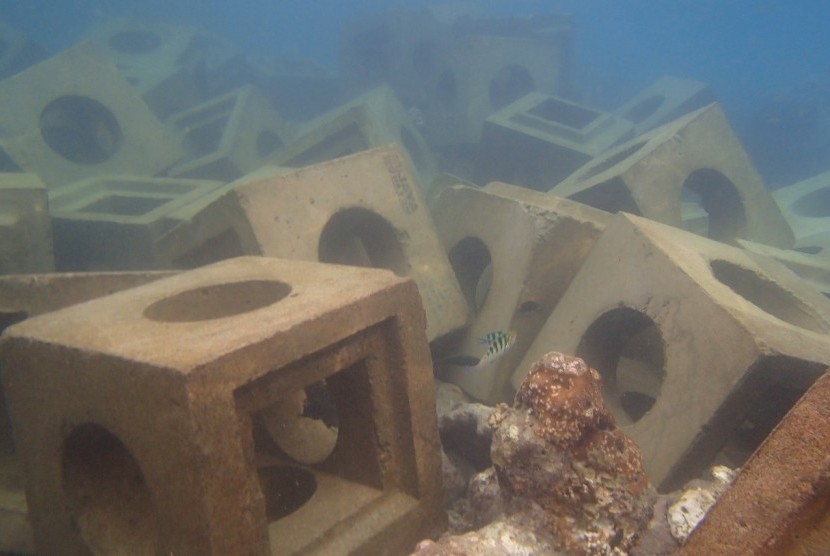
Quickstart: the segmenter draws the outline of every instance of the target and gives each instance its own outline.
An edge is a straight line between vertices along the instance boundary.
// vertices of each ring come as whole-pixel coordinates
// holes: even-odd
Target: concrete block
[[[672,121],[686,114],[709,105],[717,100],[713,91],[706,84],[693,80],[667,75],[659,78],[615,111],[618,116],[634,123],[635,134],[639,135]]]
[[[55,254],[57,267],[61,270],[132,270],[160,268],[165,265],[155,252],[155,241],[178,223],[173,212],[222,185],[217,181],[111,175],[89,178],[54,191],[49,195],[55,235]]]
[[[794,250],[784,250],[757,243],[744,240],[738,240],[738,245],[749,253],[760,255],[759,261],[767,258],[772,259],[784,265],[826,297],[830,297],[830,259],[824,256],[810,254]]]
[[[626,433],[640,445],[650,479],[663,490],[679,487],[707,467],[721,448],[768,393],[786,389],[803,391],[830,363],[830,301],[771,259],[762,266],[743,250],[643,218],[621,213],[609,224],[527,353],[512,381],[518,385],[534,360],[550,349],[578,355],[604,375],[606,401]]]
[[[0,83],[0,96],[4,103],[4,109],[0,114],[0,125],[5,130],[0,145],[0,158],[9,160],[26,171],[38,174],[50,189],[93,175],[112,173],[156,174],[176,161],[181,153],[179,146],[99,47],[89,43],[84,43],[61,53]]]
[[[184,157],[168,172],[170,176],[217,180],[229,182],[264,165],[267,160],[291,141],[291,130],[260,92],[252,86],[245,86],[174,115],[165,122],[176,132],[184,148]]]
[[[0,21],[0,43],[3,47],[0,51],[0,80],[11,76],[47,58],[48,54],[46,50],[30,39],[23,33],[11,27]]]
[[[74,554],[101,552],[200,554],[405,553],[421,538],[435,535],[443,529],[440,446],[437,433],[431,364],[417,289],[413,282],[382,271],[256,257],[233,259],[25,321],[7,329],[2,347],[3,381],[26,474],[26,491],[38,554]]]
[[[341,157],[371,148],[395,142],[405,149],[413,163],[421,187],[425,189],[437,172],[436,164],[419,130],[389,87],[384,85],[376,88],[329,112],[309,122],[298,131],[295,141],[287,148],[273,156],[269,162],[274,165],[286,167],[301,167]]]
[[[52,230],[46,187],[35,174],[19,173],[0,173],[0,274],[36,272],[47,272],[54,269]]]
[[[830,543],[830,524],[827,506],[830,493],[827,477],[830,472],[830,461],[827,457],[827,447],[830,443],[830,375],[826,374],[818,379],[786,416],[745,465],[729,489],[717,502],[680,551],[682,555],[713,554],[825,554]]]
[[[618,117],[559,98],[539,93],[530,93],[487,118],[482,134],[481,154],[476,169],[478,183],[486,183],[493,180],[505,181],[538,190],[546,190],[558,183],[575,170],[613,146],[633,136],[633,124]]]
[[[447,365],[439,376],[457,384],[474,397],[492,405],[514,399],[515,392],[510,383],[510,377],[550,313],[566,290],[611,215],[584,205],[517,186],[495,182],[482,189],[460,185],[445,189],[432,203],[435,224],[471,310],[472,322],[452,349],[452,353],[480,357],[484,351],[479,339],[491,331],[516,331],[517,338],[510,350],[490,365],[475,371]]]
[[[807,253],[820,255],[824,257],[830,256],[830,172],[826,172],[773,191],[772,195],[792,230],[795,236],[795,242],[794,249]]]
[[[406,157],[398,146],[386,146],[312,166],[284,175],[238,185],[234,191],[255,235],[260,255],[390,269],[398,275],[412,277],[418,285],[427,315],[427,336],[431,340],[462,327],[467,319],[466,305]]]
[[[702,206],[708,215],[708,237],[721,241],[733,243],[739,238],[784,248],[791,247],[795,238],[776,204],[730,126],[720,106],[712,104],[607,152],[581,168],[549,191],[553,194],[575,200],[611,212],[626,211],[677,227],[683,226],[682,200],[691,200]]]

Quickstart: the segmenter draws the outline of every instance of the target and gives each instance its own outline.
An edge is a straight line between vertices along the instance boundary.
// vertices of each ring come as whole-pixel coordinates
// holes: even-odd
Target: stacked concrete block
[[[481,154],[476,169],[477,181],[482,184],[496,179],[539,190],[547,190],[564,179],[575,170],[615,145],[629,139],[633,133],[633,124],[621,118],[559,98],[539,93],[530,93],[490,116],[485,123],[482,135]]]
[[[514,376],[513,383],[518,386],[533,361],[549,350],[576,354],[603,374],[606,401],[625,431],[640,445],[651,481],[664,489],[675,488],[704,469],[752,411],[757,411],[764,392],[781,387],[804,391],[830,363],[830,301],[772,259],[762,265],[746,251],[636,216],[619,213],[600,238],[528,351]]]
[[[39,272],[47,272],[54,269],[52,230],[46,187],[35,174],[19,173],[0,173],[0,274]]]
[[[435,162],[416,124],[400,103],[395,94],[389,87],[384,85],[376,88],[307,123],[297,134],[296,140],[287,148],[270,158],[270,162],[278,166],[291,167],[301,167],[352,154],[369,148],[396,142],[405,149],[413,163],[420,184],[424,189],[437,172]]]
[[[720,498],[680,551],[682,555],[773,554],[825,554],[830,544],[830,525],[827,506],[830,493],[827,477],[830,472],[827,448],[830,443],[830,375],[825,374],[818,379],[797,403],[746,464],[727,492]]]
[[[26,471],[26,491],[38,554],[71,554],[127,552],[192,554],[405,553],[421,538],[437,534],[443,527],[440,448],[434,411],[432,370],[417,289],[412,282],[382,271],[264,258],[244,258],[223,262],[29,320],[7,329],[2,349],[3,382]]]
[[[740,239],[737,244],[742,248],[751,253],[759,255],[759,260],[764,258],[773,259],[787,267],[802,279],[824,295],[830,298],[830,259],[824,256],[805,253],[795,250],[784,250]]]
[[[472,312],[473,320],[453,352],[479,357],[487,348],[478,340],[488,333],[499,330],[516,332],[516,342],[504,355],[491,364],[475,370],[442,365],[439,359],[443,379],[452,381],[476,398],[491,404],[512,400],[515,393],[510,383],[510,377],[550,313],[569,285],[611,215],[590,207],[519,187],[495,182],[482,189],[460,185],[445,189],[432,203],[436,226]]]
[[[41,61],[48,57],[47,51],[32,41],[23,33],[0,21],[0,43],[2,47],[0,51],[0,79],[4,79]]]
[[[795,235],[795,249],[808,253],[821,255],[827,257],[830,244],[830,172],[826,172],[776,190],[772,194]]]
[[[430,340],[458,329],[465,324],[467,317],[466,304],[441,244],[407,158],[397,146],[389,146],[374,149],[274,177],[248,181],[235,187],[234,192],[256,238],[258,253],[268,256],[390,269],[398,275],[412,277],[418,285],[427,315],[427,334]]]
[[[715,93],[705,84],[694,80],[667,75],[661,77],[640,92],[614,112],[621,117],[634,123],[635,134],[639,135],[665,124],[686,114],[704,107],[716,101]]]
[[[167,178],[155,178],[121,175],[110,175],[85,179],[51,193],[50,201],[55,239],[56,266],[62,270],[137,270],[167,267],[156,253],[155,241],[179,223],[173,212],[187,205],[221,186],[223,182]]]
[[[220,180],[226,182],[231,181],[262,166],[267,160],[291,141],[290,129],[261,93],[252,86],[245,86],[172,116],[166,123],[174,130],[183,145],[184,157],[167,174],[178,177]]]
[[[626,211],[677,227],[683,226],[682,203],[691,198],[708,213],[708,237],[721,241],[734,243],[739,238],[784,248],[792,246],[794,237],[781,212],[731,128],[720,106],[714,103],[607,152],[578,170],[549,192],[611,212]]]
[[[109,173],[133,173],[152,176],[168,167],[179,158],[181,151],[177,143],[100,49],[91,43],[84,43],[61,53],[0,83],[0,94],[5,108],[0,114],[0,126],[5,130],[0,145],[2,157],[26,171],[36,173],[50,189],[93,175]]]

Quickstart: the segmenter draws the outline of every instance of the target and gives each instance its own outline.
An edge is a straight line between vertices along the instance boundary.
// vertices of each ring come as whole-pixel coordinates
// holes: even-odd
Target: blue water
[[[830,45],[825,32],[830,16],[830,3],[819,0],[801,0],[794,2],[739,0],[629,0],[525,1],[492,0],[473,3],[496,15],[566,12],[574,13],[576,86],[582,99],[608,110],[616,107],[660,75],[671,74],[706,82],[714,89],[739,132],[753,148],[753,119],[764,118],[757,114],[769,101],[795,94],[796,100],[818,104],[818,110],[827,110]],[[0,19],[25,32],[53,52],[75,43],[92,24],[114,16],[148,18],[204,27],[228,38],[254,57],[279,55],[290,58],[313,58],[335,70],[337,63],[338,37],[343,24],[381,10],[426,5],[423,1],[369,0],[348,3],[341,0],[248,0],[224,1],[140,0],[83,0],[50,2],[46,0],[1,0]],[[783,138],[785,145],[802,140],[795,132],[792,139]],[[806,145],[804,150],[817,150],[816,145]]]

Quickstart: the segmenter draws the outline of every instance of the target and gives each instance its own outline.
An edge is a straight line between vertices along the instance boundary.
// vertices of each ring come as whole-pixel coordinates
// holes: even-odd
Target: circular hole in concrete
[[[42,138],[52,150],[69,161],[81,164],[97,164],[107,161],[116,153],[123,140],[121,129],[117,120],[111,111],[101,103],[91,98],[75,95],[63,95],[50,102],[41,112],[39,125]]]
[[[241,314],[269,306],[288,296],[292,289],[290,285],[279,281],[261,280],[241,281],[210,285],[191,289],[157,301],[146,308],[143,314],[146,319],[162,322],[195,322],[232,316]]]
[[[646,98],[637,103],[626,111],[623,117],[635,123],[639,123],[651,116],[662,106],[665,101],[665,95],[657,94]]]
[[[107,44],[111,48],[119,52],[127,54],[147,54],[159,48],[162,43],[161,38],[156,34],[148,31],[138,30],[116,32],[108,38]]]
[[[746,219],[743,202],[734,183],[718,171],[710,168],[701,168],[691,173],[685,180],[683,184],[684,191],[683,196],[688,199],[699,203],[708,216],[708,224],[707,237],[723,242],[728,243],[743,237],[746,226]]]
[[[259,132],[256,142],[256,147],[258,158],[264,158],[272,154],[283,147],[284,144],[280,137],[274,132],[269,130]]]
[[[529,71],[525,68],[516,64],[512,64],[502,68],[498,71],[490,82],[488,91],[490,104],[493,110],[498,110],[510,104],[514,101],[526,95],[535,89],[535,83]]]
[[[389,269],[399,276],[407,275],[408,266],[398,232],[386,219],[367,209],[354,207],[341,210],[333,215],[324,227],[318,243],[318,258],[320,262],[357,266]]]
[[[423,169],[426,163],[426,159],[423,151],[420,147],[415,135],[406,126],[401,126],[399,133],[403,147],[406,149],[416,167]]]
[[[650,410],[659,396],[664,378],[665,358],[664,342],[659,329],[649,316],[630,308],[619,308],[606,313],[599,318],[586,330],[577,349],[577,355],[602,374],[604,400],[621,425],[637,422]]]
[[[139,464],[126,446],[111,432],[96,424],[86,423],[78,426],[66,437],[62,449],[62,479],[69,512],[84,542],[96,554],[161,554],[165,552],[161,547],[158,514]]]
[[[338,412],[336,402],[325,381],[319,381],[303,389],[293,392],[285,398],[265,408],[259,413],[261,421],[271,438],[283,452],[299,463],[314,464],[324,461],[333,451],[337,443],[339,428]]]
[[[313,474],[309,471],[294,466],[271,466],[258,469],[258,473],[262,490],[266,503],[266,516],[269,521],[274,521],[287,516],[296,511],[311,499],[317,489],[317,483]]]
[[[814,218],[822,218],[830,216],[830,187],[824,187],[810,192],[797,199],[791,206],[791,210],[798,216]]]
[[[634,154],[643,148],[648,142],[644,141],[624,148],[603,158],[592,164],[585,170],[579,179],[582,180],[587,180],[613,167]]]
[[[457,106],[458,100],[458,88],[455,73],[450,69],[445,69],[439,76],[437,81],[435,98],[440,104],[446,108],[453,108]]]
[[[743,298],[765,312],[779,319],[792,325],[819,333],[825,333],[826,329],[807,305],[790,292],[781,287],[773,281],[760,275],[754,271],[725,260],[716,259],[710,262],[710,268],[715,278]]]
[[[476,314],[480,312],[487,298],[492,281],[492,261],[490,251],[483,241],[475,237],[466,237],[458,242],[449,250],[448,257],[454,273],[472,311]]]

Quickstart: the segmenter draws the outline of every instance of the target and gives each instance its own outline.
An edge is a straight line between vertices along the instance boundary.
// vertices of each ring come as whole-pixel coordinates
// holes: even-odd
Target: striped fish
[[[508,351],[515,342],[517,336],[515,331],[503,331],[499,330],[487,334],[479,339],[480,342],[487,345],[488,349],[478,362],[473,368],[480,369],[498,358]]]

